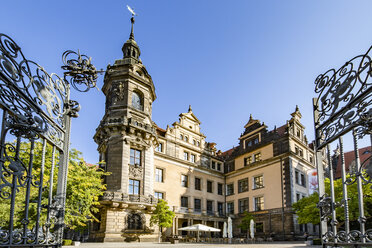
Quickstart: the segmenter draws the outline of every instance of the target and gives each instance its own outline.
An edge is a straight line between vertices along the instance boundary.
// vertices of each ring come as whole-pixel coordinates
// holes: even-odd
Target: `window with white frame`
[[[154,192],[154,195],[156,199],[164,199],[164,193],[160,192]]]
[[[188,161],[189,159],[189,153],[185,151],[184,152],[184,160]]]
[[[195,163],[196,159],[196,155],[195,154],[191,154],[190,161],[193,163]]]
[[[162,142],[159,142],[159,144],[156,148],[156,151],[161,152],[163,152],[163,146],[164,146]]]
[[[258,196],[260,197],[255,197],[254,200],[255,207],[255,211],[260,211],[264,209],[264,197],[262,196]]]
[[[156,168],[155,179],[156,182],[163,182],[163,169],[160,168]]]
[[[133,195],[138,195],[139,193],[140,186],[140,182],[139,180],[129,179],[129,183],[128,194]]]
[[[264,187],[263,179],[263,175],[259,175],[254,177],[253,178],[253,189],[259,189]]]
[[[188,187],[188,176],[186,175],[181,175],[181,186],[186,187]]]

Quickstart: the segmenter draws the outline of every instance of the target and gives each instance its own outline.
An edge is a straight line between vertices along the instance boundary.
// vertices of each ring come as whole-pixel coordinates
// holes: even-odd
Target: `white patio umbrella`
[[[250,234],[252,241],[254,238],[254,222],[252,218],[250,221]]]
[[[227,238],[227,224],[228,223],[224,222],[223,229],[223,235],[222,236],[223,238]]]
[[[228,217],[228,225],[227,223],[228,227],[228,238],[233,238],[232,229],[232,221],[231,217]]]
[[[197,241],[199,241],[199,233],[200,231],[209,232],[220,232],[221,230],[217,228],[215,228],[208,226],[200,224],[196,224],[194,225],[180,228],[177,230],[186,231],[196,231],[197,233]]]

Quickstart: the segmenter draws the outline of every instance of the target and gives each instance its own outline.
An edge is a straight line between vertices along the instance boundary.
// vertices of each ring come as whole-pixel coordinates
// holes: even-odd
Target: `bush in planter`
[[[72,245],[72,240],[66,239],[64,239],[63,242],[63,246],[68,246]]]
[[[314,239],[313,241],[313,245],[321,245],[321,239]]]

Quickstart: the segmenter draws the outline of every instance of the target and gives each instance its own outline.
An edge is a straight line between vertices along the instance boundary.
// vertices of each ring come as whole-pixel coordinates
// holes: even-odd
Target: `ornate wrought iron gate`
[[[3,116],[1,125],[0,142],[0,247],[41,246],[60,246],[63,234],[69,147],[71,117],[78,117],[79,106],[77,102],[70,99],[70,85],[80,91],[86,91],[95,86],[97,77],[97,71],[87,56],[67,50],[62,56],[64,65],[62,67],[65,71],[63,79],[55,74],[49,74],[40,66],[36,63],[26,59],[18,45],[8,35],[0,34],[0,106]]]
[[[322,242],[323,246],[344,246],[361,247],[372,246],[372,229],[367,230],[367,220],[364,207],[364,188],[372,186],[372,171],[371,154],[365,161],[361,161],[357,141],[372,133],[372,72],[371,47],[366,54],[354,57],[338,70],[332,69],[318,76],[315,82],[315,91],[319,96],[313,99],[316,146],[319,192],[320,199],[318,205],[320,209]],[[350,133],[354,144],[354,163],[349,169],[345,163],[343,136]],[[342,199],[337,202],[335,188],[335,172],[337,168],[341,172],[342,188]],[[334,141],[338,146],[339,154],[331,156],[331,145]],[[358,203],[359,213],[350,213],[349,208],[352,203]],[[350,187],[357,187],[357,195],[352,197],[347,193]],[[357,214],[358,218],[357,223],[351,221],[350,214]],[[325,178],[329,178],[329,190],[325,188]],[[340,159],[338,164],[334,161],[335,156]],[[342,226],[339,222],[340,218],[344,222]],[[355,223],[358,228],[352,228]]]

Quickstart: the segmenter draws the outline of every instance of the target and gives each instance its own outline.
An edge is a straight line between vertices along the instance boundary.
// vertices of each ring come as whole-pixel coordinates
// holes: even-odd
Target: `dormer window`
[[[298,128],[296,134],[298,138],[301,138],[301,130],[299,129]]]
[[[188,137],[186,135],[184,139],[186,143],[187,141],[188,143]]]
[[[136,109],[143,111],[143,98],[140,94],[139,92],[133,92],[132,95],[132,106]]]

